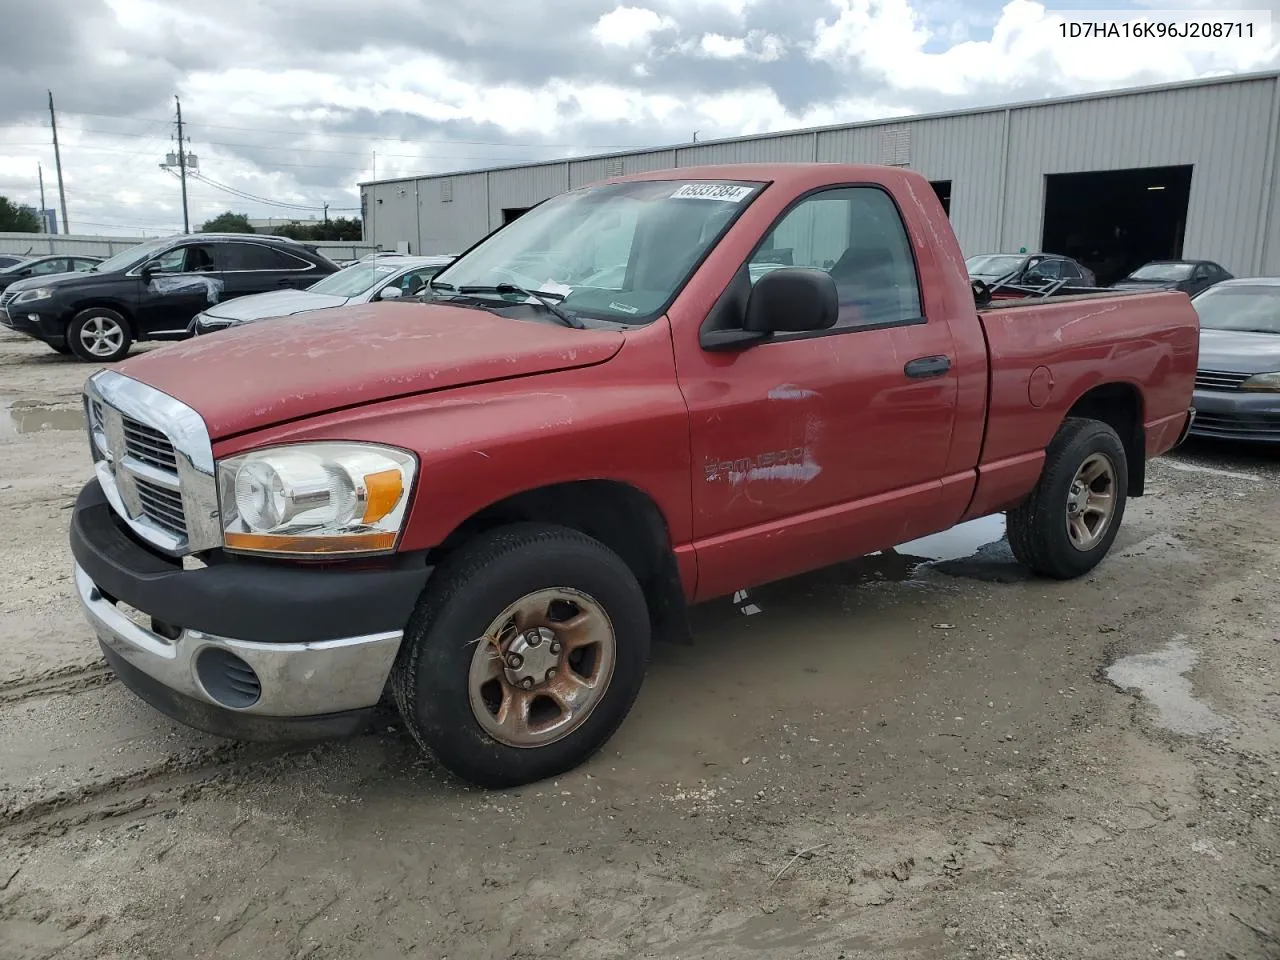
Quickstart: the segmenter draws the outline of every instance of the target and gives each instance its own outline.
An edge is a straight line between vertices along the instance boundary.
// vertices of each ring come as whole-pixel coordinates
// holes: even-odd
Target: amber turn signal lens
[[[327,555],[386,551],[394,548],[397,534],[393,532],[377,532],[336,536],[280,535],[230,532],[224,534],[225,548],[247,552],[306,555]]]
[[[375,524],[395,509],[403,493],[403,483],[400,471],[392,469],[366,475],[364,479],[366,490],[366,506],[362,521],[366,525]]]

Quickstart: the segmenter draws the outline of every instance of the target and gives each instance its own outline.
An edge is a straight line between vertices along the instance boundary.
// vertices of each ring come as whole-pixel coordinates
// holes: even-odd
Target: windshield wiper
[[[519,286],[508,283],[501,283],[493,286],[464,286],[457,288],[457,292],[464,295],[473,294],[496,293],[502,295],[515,293],[522,295],[540,304],[566,326],[576,329],[585,329],[585,324],[577,317],[565,311],[553,299],[558,296],[563,300],[563,295],[533,292]]]

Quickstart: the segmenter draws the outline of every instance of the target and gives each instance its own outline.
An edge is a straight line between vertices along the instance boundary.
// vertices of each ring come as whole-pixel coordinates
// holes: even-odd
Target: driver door
[[[173,339],[186,337],[188,326],[195,315],[217,301],[221,281],[216,268],[215,251],[212,244],[190,243],[172,248],[148,262],[149,279],[140,278],[140,306],[137,312],[142,335],[148,338]]]

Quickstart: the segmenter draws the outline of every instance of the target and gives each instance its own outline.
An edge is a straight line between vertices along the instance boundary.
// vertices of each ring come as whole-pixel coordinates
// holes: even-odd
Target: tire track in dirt
[[[73,694],[101,687],[114,681],[114,676],[103,661],[92,664],[73,664],[47,671],[32,677],[20,677],[0,682],[0,707],[13,705],[32,698],[61,694]]]

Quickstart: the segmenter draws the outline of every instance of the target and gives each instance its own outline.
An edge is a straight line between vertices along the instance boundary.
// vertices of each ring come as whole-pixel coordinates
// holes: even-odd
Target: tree
[[[359,241],[363,237],[360,218],[335,218],[319,224],[302,224],[295,221],[273,228],[272,232],[282,236],[301,241]]]
[[[201,232],[242,233],[247,234],[255,232],[249,221],[248,217],[244,214],[227,211],[205,222],[201,228]]]
[[[0,232],[41,233],[43,228],[40,218],[31,208],[17,205],[4,196],[0,196]]]

